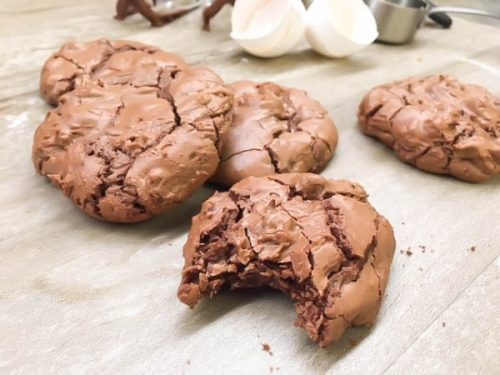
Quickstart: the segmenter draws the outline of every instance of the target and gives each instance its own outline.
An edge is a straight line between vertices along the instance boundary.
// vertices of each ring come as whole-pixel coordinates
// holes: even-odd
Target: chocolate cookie
[[[400,159],[422,170],[439,174],[448,174],[460,179],[473,182],[482,182],[500,173],[500,98],[496,97],[480,86],[461,83],[451,76],[438,75],[421,79],[413,78],[377,87],[371,90],[364,98],[360,106],[358,115],[362,131],[366,134],[374,137],[393,149]]]
[[[87,213],[101,219],[118,222],[137,222],[165,211],[185,199],[214,173],[218,165],[221,140],[230,124],[232,117],[232,93],[225,88],[220,78],[210,70],[201,68],[187,68],[179,71],[162,70],[154,84],[137,87],[126,85],[113,85],[102,87],[96,84],[81,86],[61,97],[58,107],[51,111],[36,131],[33,148],[33,159],[37,172],[46,176]]]
[[[86,42],[70,42],[63,45],[60,50],[49,58],[42,69],[40,84],[40,92],[43,99],[52,104],[56,105],[60,96],[76,87],[83,85],[91,81],[95,81],[101,84],[129,84],[138,86],[155,85],[161,72],[166,70],[173,71],[186,67],[186,63],[179,56],[162,51],[157,48],[137,42],[101,39],[96,41]]]
[[[235,99],[233,124],[225,141],[219,167],[211,181],[224,186],[230,186],[248,176],[265,176],[279,173],[298,172],[320,172],[332,157],[338,141],[337,131],[333,122],[318,102],[310,98],[306,92],[295,89],[282,87],[272,83],[259,84],[247,81],[242,81],[227,86],[233,91]]]
[[[344,180],[334,181],[312,174],[297,174],[293,173],[264,177],[249,177],[234,185],[228,192],[216,193],[204,203],[200,214],[195,217],[184,250],[185,264],[178,296],[181,301],[193,308],[204,294],[213,297],[224,285],[233,288],[250,288],[266,286],[277,289],[290,296],[295,303],[297,315],[296,325],[305,329],[313,341],[325,346],[338,339],[348,327],[374,323],[384,294],[395,246],[393,231],[388,221],[367,202],[367,195],[360,185]]]

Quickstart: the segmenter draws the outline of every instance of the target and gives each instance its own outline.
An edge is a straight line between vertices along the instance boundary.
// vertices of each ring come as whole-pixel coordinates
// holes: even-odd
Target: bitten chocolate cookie
[[[56,105],[61,95],[87,83],[93,81],[103,84],[129,84],[137,86],[155,85],[159,75],[164,71],[174,71],[187,66],[183,59],[176,55],[165,52],[155,47],[136,42],[115,40],[100,39],[92,42],[70,42],[65,44],[47,60],[42,70],[40,82],[40,91],[42,98],[51,104]]]
[[[320,172],[332,158],[338,139],[336,127],[326,112],[317,101],[309,97],[306,92],[291,88],[285,88],[272,83],[259,84],[247,81],[242,81],[227,86],[233,91],[235,97],[233,124],[224,143],[220,166],[211,181],[228,187],[248,176],[265,176],[279,173],[298,172]]]
[[[87,213],[101,219],[118,222],[134,222],[143,220],[165,211],[184,200],[207,180],[215,171],[219,162],[221,140],[231,123],[232,105],[232,93],[225,88],[220,78],[207,68],[187,68],[178,71],[162,70],[154,84],[137,87],[126,85],[112,85],[104,87],[93,84],[79,87],[61,97],[58,107],[51,111],[36,131],[33,148],[33,159],[37,172],[46,176]]]
[[[313,341],[325,346],[338,339],[348,327],[374,324],[384,293],[395,247],[393,231],[388,221],[367,202],[367,195],[360,185],[344,180],[334,181],[312,174],[296,174],[292,173],[265,177],[249,177],[234,185],[228,192],[216,193],[204,203],[200,214],[195,217],[184,250],[185,264],[178,293],[179,299],[193,308],[203,295],[213,297],[225,285],[233,289],[268,286],[277,289],[290,296],[295,303],[297,315],[296,325],[305,329]]]
[[[360,106],[358,115],[362,131],[366,134],[374,137],[393,149],[400,159],[422,170],[439,174],[448,174],[460,179],[473,182],[482,182],[500,173],[500,98],[496,97],[480,86],[461,83],[451,76],[438,75],[421,79],[413,78],[380,86],[373,89],[365,96]]]

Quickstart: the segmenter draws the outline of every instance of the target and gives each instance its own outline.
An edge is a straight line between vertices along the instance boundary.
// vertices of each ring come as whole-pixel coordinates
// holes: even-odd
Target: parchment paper
[[[331,60],[319,56],[302,46],[289,56],[267,61],[245,55],[229,38],[228,8],[214,21],[212,33],[201,33],[199,11],[164,28],[153,29],[137,16],[122,24],[111,20],[113,2],[92,1],[77,3],[50,0],[44,6],[28,1],[8,0],[0,17],[0,234],[0,373],[13,374],[289,374],[498,374],[500,367],[499,261],[500,243],[500,178],[478,185],[424,173],[399,161],[390,150],[358,132],[355,114],[362,95],[372,86],[411,75],[450,73],[464,81],[481,84],[500,96],[500,29],[456,20],[451,31],[425,27],[412,45],[397,47],[374,45],[349,59]],[[304,331],[293,327],[295,313],[290,301],[276,292],[268,291],[225,293],[191,311],[175,298],[183,262],[182,251],[191,218],[211,192],[209,186],[174,211],[138,225],[116,225],[103,223],[86,216],[58,191],[34,172],[30,157],[33,132],[50,108],[37,96],[38,75],[44,60],[68,38],[92,39],[100,36],[130,38],[181,53],[190,63],[211,66],[228,81],[240,79],[268,80],[305,89],[322,102],[336,121],[340,134],[340,144],[333,160],[323,175],[334,178],[349,178],[362,184],[369,193],[371,202],[394,226],[398,244],[389,284],[378,323],[371,329],[351,329],[341,341],[324,350],[309,341]],[[270,344],[272,355],[261,348],[264,343]]]

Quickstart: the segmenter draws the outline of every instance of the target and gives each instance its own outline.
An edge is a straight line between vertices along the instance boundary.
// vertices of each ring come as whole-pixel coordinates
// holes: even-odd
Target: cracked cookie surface
[[[117,40],[100,39],[89,42],[69,42],[64,45],[46,61],[42,70],[40,81],[40,93],[43,99],[53,105],[57,105],[59,98],[64,94],[78,87],[94,81],[102,85],[119,84],[129,84],[137,86],[155,85],[160,72],[170,70],[174,71],[188,66],[183,59],[177,55],[165,52],[155,47],[137,42]]]
[[[358,115],[362,131],[392,148],[400,159],[425,171],[438,174],[448,174],[463,180],[473,182],[481,182],[500,174],[500,99],[478,85],[464,84],[453,77],[444,75],[436,75],[421,79],[413,78],[384,85],[372,89],[364,98],[360,106]]]
[[[263,176],[281,173],[298,172],[312,172],[319,173],[327,164],[333,156],[338,140],[336,127],[327,113],[317,101],[309,97],[306,92],[291,88],[286,88],[269,82],[261,84],[248,81],[240,81],[227,86],[234,92],[234,114],[233,123],[225,141],[218,170],[211,181],[228,187],[248,176]]]
[[[102,86],[94,83],[78,87],[60,98],[59,105],[48,114],[35,133],[33,148],[33,160],[37,172],[47,177],[88,214],[101,219],[117,222],[134,222],[143,220],[167,210],[186,199],[214,173],[218,165],[222,138],[230,125],[232,114],[232,93],[225,88],[221,79],[211,70],[203,68],[174,69],[161,69],[155,81],[143,86],[121,85]]]
[[[329,180],[317,175],[305,173],[292,173],[263,177],[249,177],[234,185],[228,192],[216,193],[203,204],[200,214],[194,218],[184,251],[185,264],[177,297],[192,309],[205,294],[213,298],[223,286],[242,288],[269,287],[282,291],[294,301],[297,314],[296,325],[305,329],[313,341],[324,347],[338,339],[349,326],[374,324],[386,286],[395,245],[392,227],[367,201],[367,195],[361,186],[345,180]]]

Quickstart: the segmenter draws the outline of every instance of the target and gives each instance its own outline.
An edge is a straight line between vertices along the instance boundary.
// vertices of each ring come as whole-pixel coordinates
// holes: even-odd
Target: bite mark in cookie
[[[380,86],[373,89],[365,96],[360,106],[358,115],[362,131],[366,134],[376,138],[386,145],[392,148],[400,159],[428,172],[440,174],[448,174],[465,181],[482,182],[500,174],[500,98],[496,97],[480,86],[461,83],[451,76],[438,75],[421,79],[413,78]]]
[[[305,329],[313,341],[325,346],[338,339],[349,326],[374,324],[383,297],[395,248],[395,241],[391,226],[367,201],[367,195],[360,185],[346,181],[333,181],[314,174],[296,174],[292,173],[265,177],[249,177],[234,185],[228,192],[216,193],[204,203],[200,214],[195,217],[184,250],[185,263],[178,295],[181,301],[193,308],[203,296],[214,297],[224,285],[233,289],[240,288],[271,287],[279,290],[291,297],[295,304],[297,313],[296,325]]]

